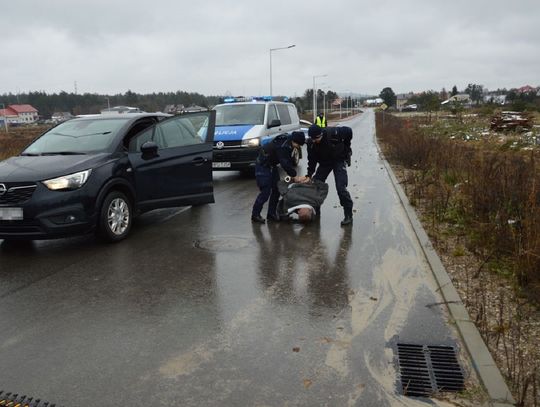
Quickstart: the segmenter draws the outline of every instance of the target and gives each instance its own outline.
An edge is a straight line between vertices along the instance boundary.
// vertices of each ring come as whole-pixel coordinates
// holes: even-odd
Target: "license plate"
[[[23,212],[22,208],[0,208],[0,220],[22,220],[23,218]]]
[[[231,166],[231,162],[213,162],[212,164],[213,168],[230,168]]]

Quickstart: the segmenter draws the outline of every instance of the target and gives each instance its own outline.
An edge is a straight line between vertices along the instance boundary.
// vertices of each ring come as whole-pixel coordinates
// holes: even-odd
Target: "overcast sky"
[[[328,74],[316,79],[318,87],[340,92],[378,94],[387,85],[397,93],[412,91],[451,89],[454,84],[462,91],[469,83],[481,84],[490,89],[540,85],[540,0],[451,0],[398,0],[390,1],[338,0],[334,1],[182,0],[127,1],[101,0],[78,2],[59,0],[19,0],[0,2],[0,94],[41,90],[50,93],[63,91],[84,93],[118,94],[130,90],[140,93],[178,91],[197,92],[207,95],[268,95],[270,91],[270,49],[295,44],[294,48],[272,52],[273,95],[300,96],[313,85],[313,76]]]

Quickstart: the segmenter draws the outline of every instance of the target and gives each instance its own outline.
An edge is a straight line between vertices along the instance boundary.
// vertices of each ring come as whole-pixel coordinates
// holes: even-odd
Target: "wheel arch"
[[[121,179],[111,179],[102,187],[98,195],[96,202],[96,207],[98,215],[101,211],[102,204],[105,198],[110,192],[115,191],[123,192],[130,201],[135,213],[136,209],[136,193],[132,185],[128,181]]]

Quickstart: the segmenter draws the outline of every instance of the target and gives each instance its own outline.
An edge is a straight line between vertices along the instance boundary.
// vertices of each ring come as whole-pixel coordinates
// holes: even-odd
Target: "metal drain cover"
[[[34,399],[25,395],[14,394],[9,392],[5,392],[0,390],[0,406],[9,406],[16,407],[14,406],[23,407],[60,407],[45,401],[41,401],[40,399]]]
[[[455,347],[449,346],[441,346],[397,343],[399,369],[403,394],[408,396],[419,397],[428,397],[437,392],[458,392],[464,390],[464,377],[462,369],[457,359]]]
[[[244,248],[249,247],[251,243],[250,239],[242,237],[234,236],[215,236],[210,238],[202,240],[197,240],[194,242],[194,246],[201,249],[212,251],[227,251],[236,250]]]

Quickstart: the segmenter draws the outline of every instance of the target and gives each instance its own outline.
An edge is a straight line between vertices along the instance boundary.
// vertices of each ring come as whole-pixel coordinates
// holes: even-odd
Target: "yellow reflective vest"
[[[316,119],[315,124],[320,127],[323,128],[327,127],[326,118],[323,116],[322,120],[320,116],[317,116]]]

